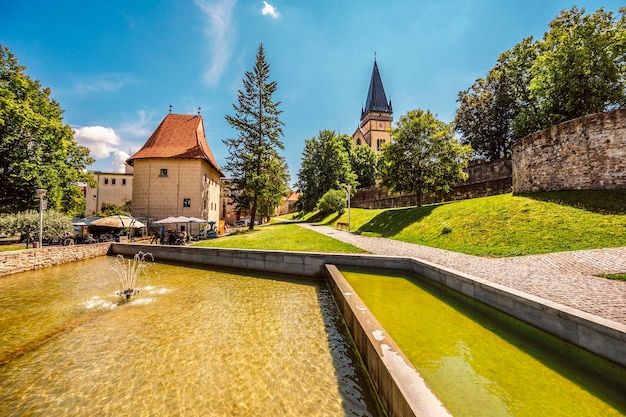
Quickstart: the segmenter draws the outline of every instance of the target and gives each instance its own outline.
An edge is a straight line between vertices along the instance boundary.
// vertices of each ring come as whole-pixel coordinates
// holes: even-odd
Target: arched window
[[[361,140],[359,137],[357,140],[357,146],[362,144],[361,141]]]

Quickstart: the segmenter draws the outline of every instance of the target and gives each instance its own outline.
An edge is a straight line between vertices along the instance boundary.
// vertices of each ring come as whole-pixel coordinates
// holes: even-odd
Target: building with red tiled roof
[[[218,222],[220,206],[220,183],[224,174],[216,162],[206,140],[202,115],[168,114],[140,150],[130,157],[126,162],[134,168],[134,180],[132,204],[132,215],[136,217],[157,220],[172,216],[180,216],[195,217]]]

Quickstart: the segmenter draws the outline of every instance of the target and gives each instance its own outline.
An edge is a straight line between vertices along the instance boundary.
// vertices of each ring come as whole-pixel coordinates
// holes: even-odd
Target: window
[[[160,169],[160,175],[158,176],[163,177],[167,177],[168,175],[168,169],[162,169],[164,168]]]
[[[183,207],[190,207],[190,200],[189,198],[185,198],[184,200],[183,198]]]
[[[115,185],[116,183],[116,179],[114,178],[112,179],[111,180],[111,185]]]
[[[377,142],[377,149],[381,150],[380,149],[381,147],[385,142],[385,140],[383,139],[378,139]]]
[[[109,181],[109,179],[108,178],[104,178],[104,185],[108,185]]]
[[[126,179],[122,179],[122,184],[123,186],[126,185]]]

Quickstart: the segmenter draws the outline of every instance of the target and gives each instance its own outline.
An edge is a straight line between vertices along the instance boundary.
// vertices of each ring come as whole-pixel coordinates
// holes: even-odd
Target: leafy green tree
[[[521,108],[521,120],[526,120],[529,126],[518,122],[520,132],[530,133],[535,125],[546,127],[568,120],[586,115],[604,111],[624,105],[626,101],[626,66],[624,60],[626,53],[626,7],[619,8],[620,17],[616,18],[613,13],[600,8],[595,13],[585,15],[585,9],[574,7],[570,10],[565,10],[550,23],[550,28],[540,43],[540,54],[533,62],[530,72],[532,78],[529,86],[530,96],[536,107]]]
[[[287,196],[289,189],[288,184],[290,179],[287,164],[283,157],[276,155],[275,157],[271,158],[264,162],[266,171],[275,179],[270,185],[260,196],[258,214],[263,218],[267,219],[274,215],[277,206],[282,205],[282,199]]]
[[[233,175],[232,188],[240,192],[235,198],[235,202],[239,209],[250,209],[251,219],[255,219],[263,200],[267,204],[282,196],[277,193],[287,186],[285,180],[288,176],[286,163],[271,163],[282,159],[277,150],[285,149],[280,139],[283,134],[283,124],[279,117],[282,111],[278,109],[280,102],[273,102],[272,95],[277,91],[277,83],[269,80],[270,65],[266,62],[263,45],[261,43],[256,56],[256,61],[252,71],[246,71],[243,81],[243,90],[238,90],[238,104],[232,104],[236,114],[225,116],[228,123],[238,131],[238,138],[223,140],[229,152],[225,169]],[[254,229],[254,221],[250,221],[249,230]],[[277,188],[276,181],[282,182]]]
[[[455,185],[468,177],[465,171],[471,154],[471,146],[461,144],[453,135],[452,126],[437,119],[431,112],[418,109],[403,115],[391,131],[391,143],[385,146],[382,151],[383,167],[381,174],[382,185],[389,188],[393,192],[404,194],[415,194],[417,198],[416,204],[421,207],[423,194],[433,195],[438,191],[448,192]]]
[[[19,65],[17,59],[6,46],[0,45],[0,213],[10,213],[38,207],[38,201],[34,197],[34,190],[38,188],[47,189],[46,200],[50,209],[60,210],[72,214],[78,213],[84,210],[84,201],[78,182],[84,182],[96,187],[95,179],[86,172],[86,167],[94,162],[87,148],[76,144],[70,126],[63,124],[62,111],[58,103],[51,98],[51,90],[25,74],[26,68]]]
[[[336,212],[340,214],[344,211],[347,206],[347,190],[338,190],[334,189],[328,191],[322,196],[317,205],[318,210],[323,213],[327,213]]]
[[[375,185],[377,173],[378,160],[379,158],[372,148],[366,145],[358,145],[358,146],[351,148],[350,157],[350,164],[353,172],[356,176],[356,181],[359,185],[359,187],[367,187]]]
[[[531,133],[564,121],[595,113],[622,107],[626,104],[626,66],[624,60],[626,56],[626,7],[619,8],[619,17],[601,8],[592,14],[585,15],[585,10],[575,7],[561,12],[550,24],[550,28],[542,40],[536,41],[531,37],[525,38],[512,49],[501,54],[495,67],[489,71],[486,77],[478,79],[468,90],[460,92],[457,100],[460,104],[455,120],[455,130],[462,134],[462,142],[471,144],[477,156],[489,159],[508,156],[512,145],[516,140]]]
[[[297,187],[301,193],[300,202],[306,212],[313,209],[324,194],[331,189],[342,189],[349,185],[354,189],[357,187],[356,176],[351,170],[349,155],[340,136],[336,136],[334,131],[328,130],[322,130],[318,136],[305,141],[305,147],[303,151],[302,162],[298,175]]]
[[[39,212],[34,210],[29,210],[13,214],[6,214],[0,215],[0,230],[9,234],[20,234],[22,239],[26,241],[26,246],[28,249],[29,241],[38,240],[39,226]],[[51,210],[46,210],[43,215],[43,220],[42,237],[44,241],[54,237],[74,236],[74,231],[71,217],[57,211]]]
[[[102,203],[100,212],[96,213],[96,216],[102,217],[106,217],[116,215],[129,215],[132,210],[132,202],[127,199],[123,205],[117,205],[110,203],[105,203],[107,202]]]

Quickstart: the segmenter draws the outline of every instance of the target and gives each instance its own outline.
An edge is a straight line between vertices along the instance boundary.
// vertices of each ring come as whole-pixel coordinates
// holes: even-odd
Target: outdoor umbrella
[[[117,228],[141,228],[145,226],[144,224],[131,217],[122,215],[115,215],[95,220],[89,223],[89,225],[94,226],[99,226]]]

